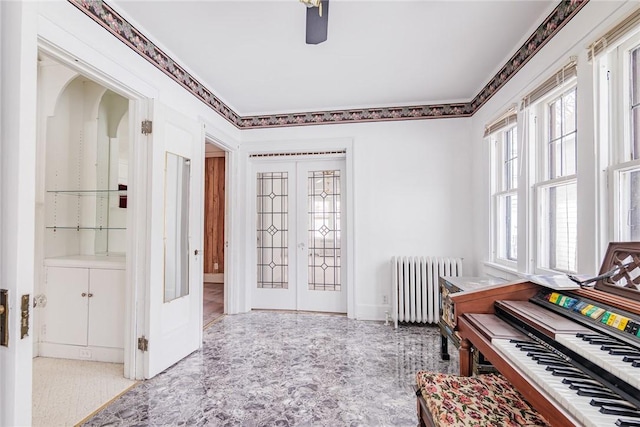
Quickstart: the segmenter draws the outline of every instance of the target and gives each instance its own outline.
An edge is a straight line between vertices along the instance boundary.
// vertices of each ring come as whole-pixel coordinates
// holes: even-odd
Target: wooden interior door
[[[224,273],[224,242],[225,238],[224,234],[225,192],[225,158],[221,156],[216,157],[209,157],[205,159],[205,196],[204,200],[205,206],[204,218],[205,216],[204,245],[204,274],[219,274]]]

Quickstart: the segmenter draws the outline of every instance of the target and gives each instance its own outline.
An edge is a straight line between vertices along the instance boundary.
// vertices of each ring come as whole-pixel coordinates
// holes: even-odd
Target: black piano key
[[[633,361],[632,364],[633,367],[640,367],[640,360],[635,360],[637,361]]]
[[[615,344],[604,344],[600,347],[602,351],[603,350],[619,349],[632,350],[639,351],[632,348],[634,347],[624,345],[624,344],[617,343]]]
[[[631,356],[636,356],[636,355],[640,356],[640,354],[637,350],[629,349],[612,349],[608,351],[608,353],[614,355],[621,355],[626,356],[624,355]]]
[[[535,359],[538,365],[543,365],[559,367],[571,367],[572,365],[567,362],[557,359],[552,359],[539,358]]]
[[[546,366],[546,370],[549,371],[554,371],[559,369],[570,368],[571,368],[571,365],[563,364],[545,364]]]
[[[590,401],[590,406],[599,406],[608,405],[608,406],[625,408],[629,409],[636,410],[638,409],[632,404],[626,401],[622,400],[615,400],[610,398],[604,399],[599,398],[595,398]]]
[[[580,390],[588,390],[600,392],[606,392],[610,395],[612,394],[610,390],[607,388],[603,386],[585,385],[575,384],[571,384],[569,389]]]
[[[584,340],[589,342],[589,344],[594,345],[619,345],[621,344],[617,341],[609,340]]]
[[[636,418],[640,419],[640,410],[633,410],[605,405],[600,408],[599,412],[606,414],[613,415],[618,415],[627,417]]]
[[[533,342],[529,340],[511,339],[510,339],[509,343],[516,343],[529,344],[533,344]]]
[[[516,344],[516,348],[518,348],[522,351],[545,351],[549,351],[542,346],[529,345],[521,344]]]
[[[531,352],[527,353],[527,356],[534,360],[543,359],[560,361],[564,361],[564,359],[550,353],[544,353]]]
[[[576,337],[581,338],[605,338],[605,336],[600,334],[586,333],[576,333]]]
[[[620,427],[640,427],[640,420],[632,419],[627,419],[621,418],[617,420],[615,424]]]
[[[590,379],[580,379],[566,378],[562,380],[562,383],[567,384],[576,384],[596,386],[602,386],[602,384],[594,380]]]
[[[632,356],[626,355],[628,356],[624,356],[623,359],[624,362],[633,362],[639,360],[640,360],[640,356]]]
[[[588,390],[582,389],[577,391],[577,394],[580,396],[590,397],[603,398],[607,398],[611,397],[611,392],[609,391],[602,391]]]
[[[553,376],[559,376],[567,378],[579,378],[588,379],[589,377],[585,375],[585,374],[578,370],[560,369],[555,369],[551,372]]]
[[[527,356],[532,358],[539,357],[558,357],[553,354],[554,353],[549,352],[535,351],[529,351],[527,354]]]

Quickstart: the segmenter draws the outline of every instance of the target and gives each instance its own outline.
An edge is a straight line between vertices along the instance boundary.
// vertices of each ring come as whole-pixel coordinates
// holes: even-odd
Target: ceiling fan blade
[[[315,7],[307,8],[306,23],[306,44],[318,44],[327,40],[328,15],[329,13],[329,0],[321,0],[322,17],[319,13],[319,8]]]

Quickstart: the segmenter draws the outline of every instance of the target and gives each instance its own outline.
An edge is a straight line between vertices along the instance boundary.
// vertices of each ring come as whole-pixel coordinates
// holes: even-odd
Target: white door
[[[257,244],[257,275],[253,295],[252,308],[316,311],[346,313],[347,307],[345,272],[341,265],[344,261],[342,236],[345,235],[344,195],[345,183],[344,159],[331,160],[300,160],[288,162],[256,162],[254,167],[256,187],[255,201]]]
[[[198,122],[156,102],[154,106],[154,115],[152,135],[149,204],[149,280],[147,292],[146,330],[148,341],[148,351],[144,353],[144,377],[152,377],[201,347],[202,313],[202,263],[201,256],[202,238],[203,158],[204,144],[201,128]]]

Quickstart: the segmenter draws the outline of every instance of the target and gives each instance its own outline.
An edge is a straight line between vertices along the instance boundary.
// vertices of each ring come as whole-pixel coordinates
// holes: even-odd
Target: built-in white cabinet
[[[129,100],[41,53],[39,57],[38,79],[40,100],[37,160],[38,168],[36,199],[36,244],[38,248],[35,267],[36,285],[34,296],[34,356],[82,359],[112,362],[123,362],[126,278],[128,161],[130,132]]]
[[[45,282],[43,290],[46,301],[42,307],[40,356],[61,357],[116,362],[123,362],[124,334],[125,266],[123,257],[106,257],[76,256],[45,259]]]

